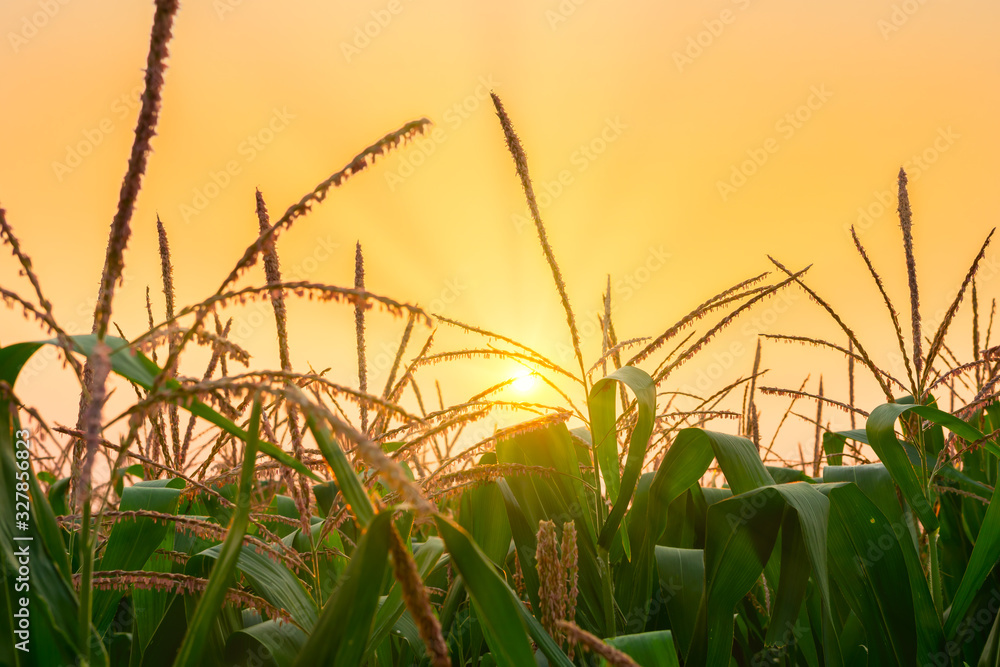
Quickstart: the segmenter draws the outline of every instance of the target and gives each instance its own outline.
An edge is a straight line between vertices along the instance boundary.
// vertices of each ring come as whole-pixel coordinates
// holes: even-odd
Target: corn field
[[[602,298],[602,355],[585,358],[577,319],[537,204],[525,151],[499,96],[491,94],[503,136],[564,315],[571,363],[563,364],[518,341],[515,333],[486,330],[367,290],[362,249],[358,244],[353,286],[283,280],[277,243],[308,212],[387,154],[430,129],[426,118],[407,122],[363,149],[273,221],[262,191],[254,193],[253,237],[222,284],[195,304],[175,304],[167,224],[156,219],[166,310],[156,313],[147,296],[148,330],[130,338],[114,327],[115,297],[156,123],[177,0],[157,0],[134,143],[111,227],[91,334],[68,333],[57,320],[28,254],[0,208],[0,231],[24,284],[0,287],[6,305],[46,329],[50,338],[0,347],[0,554],[3,576],[0,665],[176,666],[619,665],[710,667],[779,665],[984,667],[1000,665],[1000,503],[992,505],[1000,455],[1000,347],[990,343],[995,306],[985,315],[975,277],[991,238],[974,254],[951,307],[933,331],[921,320],[906,173],[898,175],[898,208],[909,295],[908,308],[898,310],[857,234],[854,244],[881,298],[904,364],[898,370],[878,367],[851,326],[805,280],[806,271],[781,264],[716,294],[658,333],[620,337],[611,318],[611,284]],[[839,333],[836,341],[785,333],[761,335],[770,342],[811,347],[843,357],[851,393],[844,401],[807,389],[763,386],[759,347],[751,371],[706,397],[676,390],[673,376],[738,317],[788,289],[802,292]],[[292,368],[286,300],[313,299],[355,321],[358,378]],[[453,405],[422,383],[425,367],[474,368],[481,360],[498,358],[518,363],[560,398],[555,406],[510,399],[508,379]],[[17,378],[33,356],[45,347],[56,350],[80,388],[79,418],[74,425],[49,424],[42,410],[19,400]],[[796,463],[776,459],[759,423],[760,395],[815,409],[816,450]],[[273,310],[279,368],[257,368],[250,353],[231,339],[229,307],[261,301]],[[397,318],[406,324],[384,389],[367,385],[366,322],[373,317]],[[468,446],[457,446],[463,430],[499,411],[516,411],[526,418]],[[973,359],[958,359],[947,333],[957,318],[972,316]],[[480,343],[451,350],[434,347],[437,328],[456,330]],[[882,403],[861,408],[854,396],[855,374],[881,389]],[[823,409],[840,411],[853,427],[839,432],[824,427]],[[129,395],[129,407],[115,415],[108,410],[111,391]],[[185,362],[194,349],[211,357],[204,369]]]

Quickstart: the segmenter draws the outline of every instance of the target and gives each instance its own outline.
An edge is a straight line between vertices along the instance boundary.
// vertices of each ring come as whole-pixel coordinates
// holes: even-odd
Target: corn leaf
[[[593,444],[605,483],[608,498],[613,502],[612,510],[601,528],[597,544],[607,550],[617,533],[623,538],[626,554],[630,554],[627,532],[618,533],[618,529],[638,482],[649,439],[653,429],[655,418],[656,387],[652,378],[641,369],[625,366],[596,382],[592,388],[588,402]],[[636,424],[631,434],[624,471],[619,472],[618,444],[615,409],[617,393],[615,389],[618,382],[628,387],[636,397],[638,413]]]
[[[961,621],[965,616],[975,597],[1000,559],[1000,498],[995,490],[976,539],[974,548],[958,589],[955,594],[945,626],[945,633],[950,639],[954,636]]]
[[[680,667],[671,631],[667,630],[657,631],[620,636],[607,641],[608,644],[633,658],[642,667]],[[608,665],[606,661],[602,660],[601,665]]]
[[[659,586],[654,597],[654,603],[665,605],[670,621],[673,642],[678,643],[682,656],[687,656],[693,638],[701,600],[704,593],[704,550],[656,546],[655,552]]]
[[[229,637],[225,649],[224,657],[226,665],[256,665],[262,667],[291,667],[306,641],[307,637],[297,626],[276,620],[267,620],[235,632]]]
[[[379,607],[375,620],[374,628],[369,638],[365,654],[369,657],[389,634],[406,610],[401,586],[395,581],[386,598]],[[425,579],[436,566],[444,550],[444,545],[441,539],[435,537],[429,539],[416,550],[414,558],[421,579]]]
[[[518,608],[520,604],[516,599],[512,591],[496,572],[494,567],[465,530],[446,517],[437,514],[435,520],[440,536],[444,540],[453,563],[460,573],[471,598],[478,618],[483,627],[496,664],[502,667],[517,667],[534,664],[529,636]]]
[[[370,521],[361,538],[348,566],[342,574],[336,588],[324,607],[307,641],[294,664],[301,667],[316,665],[355,666],[359,664],[370,636],[375,618],[381,584],[387,566],[392,512],[386,511],[378,514]]]
[[[188,625],[189,629],[185,636],[174,662],[175,667],[198,667],[210,632],[225,598],[226,592],[231,585],[248,523],[251,505],[261,413],[261,402],[259,396],[254,399],[241,470],[237,507],[218,558],[213,568],[206,588]]]
[[[97,568],[101,570],[140,570],[163,541],[170,527],[163,522],[144,517],[121,520],[114,525]],[[118,507],[119,511],[145,510],[168,514],[176,514],[179,495],[186,483],[179,479],[143,481],[124,488]],[[94,592],[93,605],[93,620],[99,634],[104,636],[112,621],[123,592],[112,590],[99,590]]]
[[[869,500],[856,485],[848,483],[818,485],[818,490],[830,498],[831,504],[828,537],[831,556],[829,563],[831,578],[859,620],[866,634],[870,664],[910,666],[918,662],[918,644],[911,589],[902,549],[889,522],[874,503]]]
[[[319,421],[315,411],[304,408],[308,427],[312,433],[321,452],[335,475],[338,487],[347,503],[362,527],[369,526],[375,515],[375,511],[371,501],[365,489],[343,451],[326,426]]]
[[[758,457],[755,445],[747,439],[695,428],[681,430],[666,453],[651,483],[647,502],[646,517],[647,527],[642,544],[634,558],[634,573],[629,592],[630,599],[626,609],[648,609],[652,586],[656,546],[667,524],[667,511],[670,504],[703,476],[713,461],[717,459],[734,493],[742,493],[762,486],[773,485],[774,481]]]

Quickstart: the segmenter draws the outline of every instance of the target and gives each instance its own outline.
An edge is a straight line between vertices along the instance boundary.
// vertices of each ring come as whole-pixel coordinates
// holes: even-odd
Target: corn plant
[[[902,380],[873,363],[862,342],[802,276],[774,260],[780,280],[755,275],[708,299],[654,338],[619,339],[612,320],[610,280],[603,301],[601,354],[588,365],[576,315],[534,196],[525,150],[498,95],[492,97],[568,328],[571,369],[510,336],[447,318],[367,290],[360,244],[352,287],[283,280],[277,238],[341,184],[426,128],[429,120],[413,120],[364,149],[272,222],[262,192],[255,192],[255,237],[216,291],[188,307],[174,303],[167,221],[155,220],[166,305],[160,322],[147,295],[148,330],[131,338],[113,328],[114,297],[156,122],[176,1],[157,0],[142,108],[109,241],[91,334],[74,335],[61,328],[28,256],[0,208],[0,232],[31,286],[31,298],[0,286],[4,300],[40,322],[52,338],[0,347],[0,495],[16,505],[0,517],[3,582],[0,664],[19,665],[464,665],[923,665],[1000,665],[1000,509],[991,503],[997,480],[1000,360],[989,344],[992,315],[981,343],[975,276],[984,243],[938,331],[923,337],[905,173],[900,175],[899,202],[910,293],[912,340],[907,344],[894,306],[859,239],[854,241],[886,304],[907,372]],[[770,338],[814,344],[847,356],[850,370],[861,364],[886,396],[872,411],[804,391],[760,386],[760,346],[750,374],[703,398],[670,389],[673,375],[740,315],[784,289],[802,288],[840,327],[849,345],[787,335]],[[354,307],[358,385],[293,369],[285,300],[293,295]],[[766,465],[772,448],[761,447],[756,392],[840,407],[865,420],[864,428],[824,430],[819,407],[814,468]],[[419,376],[425,366],[497,357],[523,364],[559,397],[557,406],[506,400],[507,379],[459,403],[429,409]],[[78,424],[54,427],[16,395],[18,375],[43,345],[57,349],[82,389]],[[231,341],[224,308],[248,300],[267,301],[275,314],[279,369],[250,369],[250,353]],[[380,394],[368,387],[365,326],[373,308],[406,321],[389,377]],[[408,360],[409,340],[431,321],[486,339],[484,346],[436,351],[433,330]],[[973,304],[973,361],[960,363],[945,337],[968,290]],[[457,442],[466,426],[505,408],[535,415],[461,449]],[[135,391],[136,401],[116,417],[104,415],[111,377]],[[212,351],[207,368],[190,377],[180,361],[194,344]],[[739,419],[739,436],[705,428],[719,419]],[[724,409],[740,387],[745,391],[741,412]],[[260,259],[263,284],[243,285]],[[711,470],[722,476],[722,485],[706,483]]]

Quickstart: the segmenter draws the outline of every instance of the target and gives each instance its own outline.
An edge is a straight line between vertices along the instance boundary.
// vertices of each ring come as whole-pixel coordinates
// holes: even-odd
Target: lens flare
[[[530,391],[536,386],[537,382],[535,374],[531,373],[517,377],[512,383],[512,387],[516,390],[523,393]]]

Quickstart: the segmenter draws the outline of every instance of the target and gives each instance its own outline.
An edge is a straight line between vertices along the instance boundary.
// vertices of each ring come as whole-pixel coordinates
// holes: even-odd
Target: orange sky
[[[489,101],[489,87],[502,97],[528,153],[547,229],[582,324],[597,307],[609,273],[619,337],[655,335],[717,290],[768,268],[767,253],[796,268],[812,263],[809,279],[870,342],[875,361],[888,364],[893,346],[889,322],[846,230],[854,222],[901,308],[907,299],[895,209],[895,174],[901,164],[909,170],[925,318],[945,307],[1000,210],[996,196],[1000,54],[996,40],[1000,6],[983,0],[813,3],[767,0],[673,3],[585,1],[503,2],[187,0],[176,19],[161,119],[136,212],[114,318],[129,336],[145,329],[144,292],[148,284],[162,309],[154,216],[161,215],[171,239],[179,304],[192,303],[211,294],[256,233],[252,193],[259,186],[275,216],[370,142],[407,121],[426,115],[440,130],[352,180],[280,239],[285,276],[350,285],[356,239],[364,245],[369,289],[511,335],[558,357],[566,339],[565,322]],[[0,6],[0,100],[0,203],[34,262],[59,318],[71,332],[89,332],[104,248],[131,142],[152,14],[151,1],[5,0]],[[748,316],[676,379],[689,386],[719,363],[728,378],[750,371],[755,332],[831,333],[824,315],[799,293],[761,308],[759,325]],[[344,383],[355,377],[351,311],[298,303],[290,312],[294,364],[328,368]],[[797,386],[806,373],[843,375],[841,360],[772,344],[764,348],[771,383]],[[28,401],[50,402],[55,421],[72,421],[76,393],[49,369],[18,384]],[[486,362],[462,365],[445,384],[446,400],[457,402],[512,372],[510,367]],[[276,365],[271,321],[243,312],[234,326],[262,366]],[[0,343],[38,338],[37,330],[11,310],[1,314]],[[371,321],[371,362],[403,325],[385,317]],[[990,250],[981,286],[983,298],[998,296],[996,255]],[[0,265],[1,284],[27,292],[9,258]],[[601,337],[584,337],[585,356],[597,359]],[[371,369],[375,388],[386,379],[384,367]],[[968,357],[968,336],[955,341],[961,357]]]

